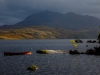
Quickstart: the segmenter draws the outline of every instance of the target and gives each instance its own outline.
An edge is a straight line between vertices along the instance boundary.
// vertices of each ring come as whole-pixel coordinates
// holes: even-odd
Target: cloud
[[[70,12],[74,12],[79,14],[83,14],[95,16],[99,18],[100,18],[100,0],[0,0],[0,25],[5,24],[13,24],[19,22],[23,20],[28,16],[37,12],[43,11],[47,10],[56,12],[65,13]]]
[[[15,17],[5,16],[0,16],[0,22],[1,20],[0,25],[4,25],[8,24],[6,25],[10,24],[12,24],[10,25],[17,23],[15,22],[19,22],[23,20]]]

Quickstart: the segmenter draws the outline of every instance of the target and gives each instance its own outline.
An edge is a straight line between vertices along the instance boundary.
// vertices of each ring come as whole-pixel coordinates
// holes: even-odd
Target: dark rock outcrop
[[[72,50],[74,51],[70,50],[69,53],[70,54],[81,54],[76,50]]]
[[[88,40],[87,43],[96,43],[98,41],[94,40]]]
[[[100,46],[98,47],[94,47],[94,49],[89,49],[85,51],[87,52],[79,52],[76,50],[72,50],[74,51],[70,50],[69,53],[70,54],[81,54],[94,55],[100,55]]]
[[[79,39],[75,40],[76,43],[83,43],[83,41]]]

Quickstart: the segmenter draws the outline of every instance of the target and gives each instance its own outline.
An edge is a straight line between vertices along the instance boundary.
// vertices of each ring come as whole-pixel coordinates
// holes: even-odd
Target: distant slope
[[[87,28],[88,29],[90,27],[98,27],[100,24],[100,19],[97,18],[92,16],[84,15],[86,16],[82,15],[81,15],[71,12],[64,14],[59,13],[57,12],[46,11],[38,13],[28,16],[25,20],[24,20],[14,25],[21,27],[37,26],[42,25],[51,27],[55,27],[67,29],[73,30],[86,29]]]
[[[54,28],[43,26],[35,26],[33,27],[20,28],[12,29],[0,29],[0,39],[69,39],[74,38],[75,39],[82,38],[80,39],[84,38],[82,39],[87,38],[97,38],[97,36],[95,32],[91,33],[91,31],[90,30],[86,30],[76,31],[77,32],[73,31],[66,30],[64,29]]]

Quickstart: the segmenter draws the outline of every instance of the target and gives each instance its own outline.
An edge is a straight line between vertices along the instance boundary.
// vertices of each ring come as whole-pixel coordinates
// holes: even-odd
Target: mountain
[[[8,25],[0,26],[0,37],[3,38],[10,38],[10,36],[15,36],[19,38],[27,39],[31,39],[48,38],[76,38],[97,38],[98,33],[99,31],[100,19],[97,18],[92,16],[85,15],[81,15],[71,12],[65,13],[67,14],[62,14],[57,12],[45,11],[37,13],[36,13],[27,17],[26,19],[14,25]],[[37,34],[37,29],[38,31],[38,37]],[[33,33],[29,32],[30,30],[31,31],[33,31],[31,32]],[[31,28],[32,26],[33,30]],[[28,33],[26,32],[28,32],[30,33],[26,34]],[[27,31],[28,29],[29,31],[28,31]]]
[[[45,11],[37,13],[36,13],[27,17],[26,19],[14,25],[8,25],[10,26],[6,25],[5,25],[1,27],[0,28],[17,28],[24,27],[37,26],[44,25],[42,26],[56,27],[65,29],[76,30],[86,29],[90,28],[99,27],[100,23],[100,19],[97,18],[92,16],[85,15],[81,15],[71,12],[65,13],[67,14],[62,14],[57,12]]]
[[[45,12],[40,12],[29,16],[24,20],[14,25],[21,27],[37,26],[42,25],[52,27],[64,28],[65,29],[76,30],[79,29],[77,30],[82,29],[83,29],[91,27],[96,27],[97,25],[97,28],[100,24],[100,19],[97,18],[92,16],[85,15],[81,15],[71,12],[69,12],[65,14],[57,13],[59,12],[43,11]]]

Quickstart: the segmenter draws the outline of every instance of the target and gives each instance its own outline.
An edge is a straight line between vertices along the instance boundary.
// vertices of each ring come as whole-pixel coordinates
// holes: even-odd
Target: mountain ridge
[[[80,15],[73,12],[69,12],[65,14],[62,14],[57,12],[45,11],[41,11],[43,12],[36,13],[29,16],[24,19],[24,20],[13,25],[9,25],[8,27],[8,25],[4,26],[1,26],[0,28],[8,28],[6,27],[10,28],[13,27],[11,28],[25,27],[38,26],[42,25],[50,27],[56,27],[65,29],[74,30],[86,29],[87,27],[87,29],[91,27],[95,28],[93,27],[99,27],[100,21],[100,19],[92,16],[84,15]]]
[[[85,15],[81,15],[71,12],[65,13],[67,14],[63,14],[56,12],[45,11],[43,12],[37,13],[32,15],[28,17],[24,20],[16,24],[17,25],[18,25],[22,26],[20,25],[25,26],[37,26],[42,25],[51,27],[55,27],[67,29],[76,30],[84,28],[87,28],[91,26],[99,26],[100,22],[100,19],[97,18],[92,16]]]

